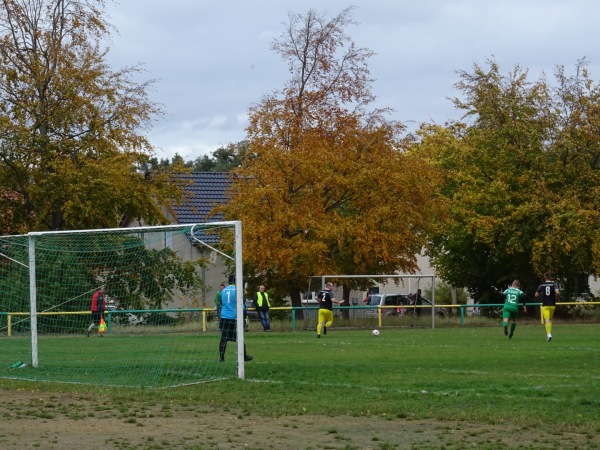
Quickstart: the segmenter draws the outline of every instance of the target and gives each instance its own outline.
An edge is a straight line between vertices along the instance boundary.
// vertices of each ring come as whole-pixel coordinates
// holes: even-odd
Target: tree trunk
[[[343,285],[343,297],[344,303],[340,306],[350,306],[350,292],[351,290],[349,286]],[[348,308],[343,308],[341,311],[341,315],[345,320],[349,319],[350,313],[350,309]]]
[[[291,301],[291,307],[300,308],[295,310],[295,314],[296,320],[303,320],[304,316],[302,306],[300,291],[299,289],[293,286],[289,286],[289,294]]]

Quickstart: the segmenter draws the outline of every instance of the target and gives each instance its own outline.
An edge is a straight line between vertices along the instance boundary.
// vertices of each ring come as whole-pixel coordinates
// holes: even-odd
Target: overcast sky
[[[459,117],[448,98],[459,95],[453,85],[458,81],[457,70],[471,70],[474,63],[485,65],[486,60],[494,58],[504,74],[518,65],[529,70],[533,81],[544,71],[550,78],[556,65],[563,65],[571,75],[577,60],[586,56],[593,80],[600,80],[600,0],[353,0],[122,0],[107,5],[108,19],[118,30],[112,37],[109,61],[115,68],[142,63],[146,70],[145,79],[158,79],[151,93],[151,99],[163,105],[167,116],[158,119],[149,135],[153,144],[160,149],[158,158],[170,157],[177,152],[188,161],[244,138],[248,107],[276,89],[280,89],[289,78],[286,64],[270,50],[270,43],[284,31],[289,12],[304,13],[313,9],[330,17],[339,14],[346,6],[355,5],[353,17],[358,24],[347,29],[358,47],[367,47],[377,53],[369,62],[377,106],[394,108],[395,112],[391,118],[404,122],[414,128],[418,123],[433,121],[440,123]]]

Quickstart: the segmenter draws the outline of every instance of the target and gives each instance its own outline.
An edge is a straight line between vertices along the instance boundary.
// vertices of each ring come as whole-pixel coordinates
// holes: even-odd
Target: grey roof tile
[[[231,184],[231,177],[229,173],[207,172],[193,172],[179,175],[183,181],[190,182],[190,185],[185,187],[184,199],[180,205],[173,205],[173,210],[177,223],[183,224],[213,222],[223,220],[223,214],[213,215],[208,216],[215,207],[226,203],[227,199],[227,191]],[[216,236],[199,233],[197,237],[202,240],[209,243],[214,243],[218,241]]]

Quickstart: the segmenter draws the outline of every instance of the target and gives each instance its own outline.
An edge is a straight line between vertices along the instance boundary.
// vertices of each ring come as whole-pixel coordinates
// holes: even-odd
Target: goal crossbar
[[[315,277],[321,279],[321,285],[323,289],[326,284],[327,280],[352,279],[420,279],[431,279],[431,298],[432,308],[435,309],[435,275],[431,274],[377,274],[355,275],[350,275],[346,274],[342,275],[328,274],[330,275],[323,275]],[[431,314],[432,321],[431,325],[432,329],[435,328],[435,314]]]

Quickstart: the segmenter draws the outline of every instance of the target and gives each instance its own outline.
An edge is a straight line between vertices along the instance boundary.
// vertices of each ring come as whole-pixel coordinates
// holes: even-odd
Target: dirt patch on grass
[[[600,448],[600,441],[594,432],[587,433],[580,430],[543,430],[502,425],[476,424],[461,422],[419,420],[379,417],[335,417],[311,415],[271,417],[260,417],[245,415],[240,411],[221,411],[218,407],[198,405],[156,404],[148,406],[148,402],[114,405],[108,400],[101,402],[84,395],[48,393],[34,393],[27,391],[2,391],[3,409],[0,424],[0,449],[56,449],[64,450],[88,448],[119,449],[277,449],[294,450],[317,449],[462,449],[466,448],[489,449],[518,448],[553,449],[583,449]]]

